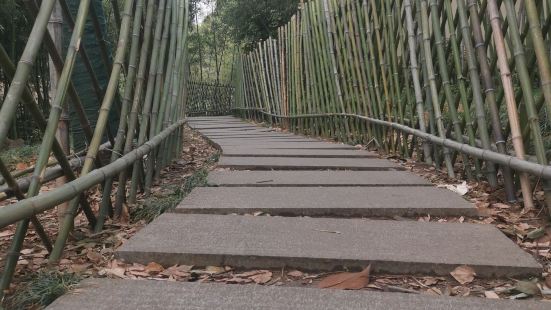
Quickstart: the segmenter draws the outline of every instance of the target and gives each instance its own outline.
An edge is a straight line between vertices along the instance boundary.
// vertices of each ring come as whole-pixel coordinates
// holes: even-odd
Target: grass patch
[[[165,194],[161,197],[151,197],[146,199],[142,205],[131,212],[131,220],[134,222],[143,220],[148,223],[154,220],[155,218],[178,205],[182,199],[186,197],[195,187],[204,186],[207,184],[207,179],[208,171],[206,168],[202,168],[192,175],[184,180],[184,184],[180,186],[174,186],[168,189],[169,194]]]
[[[16,164],[22,162],[28,163],[30,161],[35,158],[38,153],[39,145],[26,145],[24,146],[10,149],[0,152],[0,158],[9,169],[13,169]]]
[[[6,302],[7,309],[34,309],[46,307],[59,297],[71,289],[80,282],[81,277],[77,275],[69,273],[63,273],[55,271],[42,271],[34,274],[25,280],[23,286],[17,290],[15,294],[9,298]]]

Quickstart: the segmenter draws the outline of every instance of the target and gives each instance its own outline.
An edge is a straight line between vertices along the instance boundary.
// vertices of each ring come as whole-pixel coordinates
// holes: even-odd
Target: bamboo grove
[[[316,0],[303,3],[291,21],[278,29],[278,37],[259,43],[255,50],[240,57],[235,77],[236,93],[235,112],[243,116],[263,120],[303,133],[338,139],[345,142],[371,144],[390,154],[417,159],[446,170],[450,177],[463,176],[469,179],[484,179],[493,187],[503,183],[509,202],[517,201],[517,188],[521,188],[523,205],[528,209],[533,208],[533,192],[536,186],[544,186],[546,205],[551,209],[551,167],[548,163],[551,147],[551,70],[549,54],[551,15],[551,1],[523,0]]]
[[[92,128],[82,109],[79,98],[70,81],[76,58],[81,57],[86,63],[86,51],[81,41],[86,20],[98,18],[91,11],[90,0],[80,0],[76,17],[64,12],[72,28],[71,42],[63,60],[53,44],[50,34],[45,30],[56,0],[42,0],[38,8],[33,1],[25,1],[36,17],[29,38],[17,65],[4,55],[4,49],[0,47],[0,63],[2,71],[11,78],[11,85],[0,109],[0,146],[4,143],[13,121],[18,103],[23,102],[42,131],[43,139],[29,184],[23,188],[0,160],[0,172],[11,193],[19,201],[0,209],[0,228],[17,222],[16,231],[6,257],[0,285],[3,292],[8,286],[14,273],[24,239],[31,224],[50,253],[49,260],[54,263],[59,260],[77,214],[82,212],[96,232],[101,231],[107,217],[119,218],[125,203],[133,204],[140,189],[148,195],[153,182],[160,172],[182,149],[182,133],[184,121],[187,75],[187,38],[190,16],[188,0],[126,0],[120,9],[116,1],[111,1],[119,29],[117,46],[113,51],[113,62],[108,64],[109,83],[105,89],[95,89],[100,103],[96,127]],[[32,73],[33,65],[42,46],[46,48],[60,74],[56,92],[52,99],[49,115],[43,115],[33,94],[27,86]],[[62,110],[69,103],[78,114],[87,140],[87,147],[81,160],[69,160],[55,136]],[[36,216],[64,202],[69,202],[69,206],[63,218],[55,242],[51,240]],[[116,134],[106,146],[111,155],[107,160],[98,155],[101,146],[105,150],[104,142],[109,115],[117,108],[121,115]],[[41,192],[41,185],[47,181],[52,169],[63,172],[69,183],[48,192]],[[95,211],[88,202],[86,191],[98,185],[103,194],[102,205]],[[47,168],[53,164],[49,157],[53,153],[57,167]],[[75,161],[81,168],[77,176]],[[65,0],[60,0],[61,7],[66,7]]]

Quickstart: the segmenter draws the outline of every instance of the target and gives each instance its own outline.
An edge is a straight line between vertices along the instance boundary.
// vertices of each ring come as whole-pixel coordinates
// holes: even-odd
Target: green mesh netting
[[[97,97],[89,74],[80,56],[77,58],[72,77],[72,81],[78,93],[92,127],[95,128],[101,102]],[[109,73],[102,59],[100,46],[97,40],[92,21],[90,16],[87,21],[86,26],[82,40],[82,45],[85,49],[90,59],[95,74],[99,82],[100,87],[105,90],[108,82],[110,71]],[[70,117],[72,145],[75,150],[81,150],[85,148],[87,144],[84,134],[77,116],[71,106]],[[102,0],[92,0],[91,5],[93,5],[98,17],[103,38],[107,38],[107,29],[105,13],[102,4]],[[110,115],[108,128],[113,135],[116,131],[119,117],[119,107],[116,101],[113,105]],[[63,39],[65,51],[68,47],[72,31],[64,22],[64,32]],[[79,0],[67,0],[70,10],[75,18],[80,2]],[[106,42],[110,58],[112,49],[108,41]],[[107,142],[107,133],[103,139]]]

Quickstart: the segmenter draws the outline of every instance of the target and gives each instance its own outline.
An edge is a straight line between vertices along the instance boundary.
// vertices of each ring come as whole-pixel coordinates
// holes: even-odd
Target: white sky
[[[209,1],[209,3],[207,4],[202,2],[198,4],[199,9],[198,18],[197,17],[199,25],[201,23],[202,23],[206,16],[208,16],[212,11],[214,5],[214,1]]]

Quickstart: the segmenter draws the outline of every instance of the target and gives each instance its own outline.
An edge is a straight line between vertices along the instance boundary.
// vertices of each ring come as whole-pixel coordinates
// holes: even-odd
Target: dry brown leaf
[[[23,170],[28,168],[28,165],[26,163],[20,162],[21,163],[17,163],[16,166],[16,170]]]
[[[79,273],[83,272],[88,269],[91,265],[92,264],[72,264],[69,270],[74,273]]]
[[[128,205],[125,203],[123,203],[122,210],[122,212],[120,216],[119,220],[121,224],[128,224],[130,221],[130,217]]]
[[[474,279],[476,275],[476,274],[473,268],[468,266],[463,265],[458,267],[451,272],[450,273],[460,284],[464,284],[471,283]]]
[[[207,266],[205,269],[206,272],[213,274],[218,274],[226,272],[226,269],[224,267],[214,266]]]
[[[491,299],[498,299],[500,298],[497,293],[496,293],[493,291],[485,291],[484,293],[486,298]]]
[[[254,275],[250,277],[249,278],[258,284],[264,284],[268,282],[272,279],[272,272],[270,271],[263,271],[265,272]]]
[[[545,281],[545,285],[549,288],[551,289],[551,274],[550,274],[546,276]]]
[[[157,263],[153,262],[152,262],[145,266],[145,271],[151,274],[152,273],[159,273],[163,271],[164,269],[164,267]]]
[[[86,255],[88,259],[94,263],[98,263],[103,259],[102,255],[97,252],[90,250]]]
[[[125,278],[125,268],[121,267],[115,267],[113,268],[109,268],[102,270],[107,274],[112,275],[121,278]]]
[[[352,273],[346,272],[334,274],[327,277],[322,280],[318,285],[319,288],[327,288],[342,289],[357,290],[363,288],[369,284],[369,279],[371,266],[370,265],[361,272]]]
[[[14,233],[13,231],[12,231],[7,230],[0,232],[0,238],[9,237],[15,234]]]
[[[176,266],[172,266],[168,268],[161,272],[161,275],[177,277],[181,277],[180,278],[189,276],[190,275],[189,270],[190,272],[191,268],[180,268],[183,267],[191,267],[189,266],[179,266],[181,267]]]
[[[304,273],[300,271],[296,270],[290,272],[289,273],[288,271],[287,276],[294,278],[302,278],[304,275]]]

